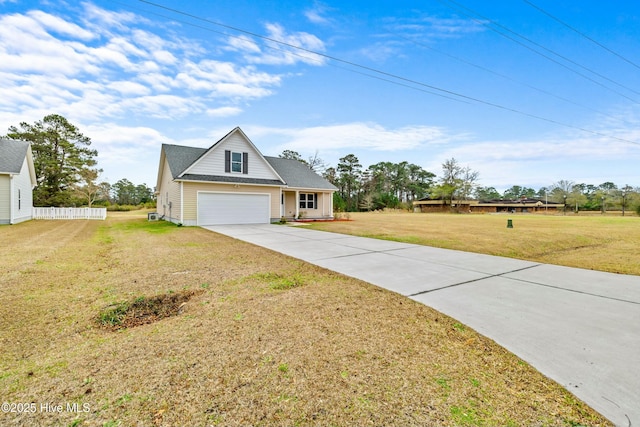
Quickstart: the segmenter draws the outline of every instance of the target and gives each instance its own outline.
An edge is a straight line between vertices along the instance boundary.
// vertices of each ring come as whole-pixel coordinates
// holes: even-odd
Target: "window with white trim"
[[[300,193],[299,196],[299,207],[302,209],[314,209],[316,206],[316,198],[315,193]]]
[[[231,171],[234,172],[242,173],[243,160],[243,156],[241,152],[232,152],[231,155]]]

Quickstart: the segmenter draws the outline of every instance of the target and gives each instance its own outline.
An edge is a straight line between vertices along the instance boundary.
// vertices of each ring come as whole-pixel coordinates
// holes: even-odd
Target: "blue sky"
[[[597,185],[606,181],[640,187],[640,2],[517,0],[487,2],[476,0],[390,1],[265,1],[231,0],[146,3],[131,0],[80,2],[0,0],[0,134],[23,121],[32,123],[53,112],[65,116],[93,140],[104,179],[113,183],[122,178],[154,187],[162,142],[207,147],[239,125],[264,155],[277,155],[287,148],[308,157],[316,153],[332,167],[346,154],[355,154],[364,167],[382,161],[409,161],[439,175],[443,161],[453,157],[480,173],[479,184],[503,190],[517,184],[538,189],[563,179]]]

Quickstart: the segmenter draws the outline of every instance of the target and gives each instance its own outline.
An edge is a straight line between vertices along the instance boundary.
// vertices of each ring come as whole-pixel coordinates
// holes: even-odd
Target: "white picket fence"
[[[91,219],[89,220],[106,220],[107,212],[106,208],[78,208],[64,207],[60,208],[52,207],[33,207],[33,219],[59,220]]]

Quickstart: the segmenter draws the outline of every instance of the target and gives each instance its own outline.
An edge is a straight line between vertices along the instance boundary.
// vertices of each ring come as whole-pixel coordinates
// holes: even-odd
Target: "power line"
[[[532,7],[571,30],[595,44],[610,53],[616,56],[631,65],[635,67],[640,69],[640,65],[639,65],[632,61],[615,51],[600,43],[596,40],[572,26],[565,22],[528,0],[522,0],[526,3]]]
[[[635,103],[639,103],[638,101],[596,80],[578,71],[516,39],[498,30],[497,28],[512,34],[517,37],[576,66],[601,78],[627,90],[640,95],[640,92],[624,85],[606,76],[540,44],[525,36],[518,33],[495,21],[490,19],[471,9],[453,0],[437,0],[446,5],[447,2],[452,4],[447,6],[469,17],[484,26],[519,45],[556,64],[582,77],[587,80]],[[481,20],[473,16],[474,15],[482,19]],[[498,28],[491,27],[492,25]]]
[[[246,30],[204,18],[146,0],[137,0],[140,2],[176,13],[194,19],[242,33],[258,38],[308,53],[334,61],[392,78],[416,85],[424,87],[458,97],[477,102],[491,104],[485,101],[457,93],[453,91],[441,88],[418,81],[380,70],[330,55],[312,50],[301,46],[294,45],[290,43],[259,34]]]
[[[467,104],[471,104],[468,101],[410,85],[393,80],[370,74],[334,64],[329,62],[329,65],[346,71],[382,81],[396,85],[462,103]],[[241,36],[231,34],[206,27],[157,13],[134,7],[116,0],[109,0],[113,3],[119,4],[130,9],[149,14],[210,32],[228,37],[243,40],[247,40]],[[278,50],[308,60],[323,64],[324,62],[318,59],[304,55],[272,45],[266,44],[263,46],[272,50]],[[283,45],[312,53],[319,56],[327,56],[309,50],[272,39],[238,29],[238,31],[244,32],[257,37],[266,39],[277,43]],[[141,0],[140,1],[154,5],[155,4]],[[195,19],[208,20],[194,17]],[[162,6],[158,5],[158,7],[165,8]],[[223,23],[218,25],[224,26]],[[173,11],[171,8],[167,10]],[[176,13],[181,13],[177,10]]]
[[[507,75],[493,70],[481,65],[472,62],[460,57],[451,54],[435,48],[424,43],[421,43],[417,41],[399,34],[395,33],[395,36],[408,41],[417,45],[435,52],[439,54],[467,65],[481,70],[517,84],[530,88],[544,94],[579,107],[584,108],[605,117],[614,118],[614,117],[599,111],[589,106],[581,104],[546,90],[518,80]]]
[[[640,142],[617,137],[562,122],[495,103],[434,86],[429,84],[377,69],[306,48],[236,27],[194,15],[183,11],[158,4],[148,0],[138,0],[139,2],[177,14],[184,16],[213,25],[222,27],[297,50],[308,53],[357,68],[378,74],[385,77],[394,79],[414,85],[427,88],[464,99],[521,115],[561,126],[578,130],[598,136],[615,139],[624,142],[640,145]]]

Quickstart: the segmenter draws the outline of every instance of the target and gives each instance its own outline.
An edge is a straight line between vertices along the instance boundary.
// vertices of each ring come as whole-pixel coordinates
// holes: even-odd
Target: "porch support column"
[[[328,195],[329,195],[330,203],[330,210],[329,215],[332,219],[334,217],[333,210],[333,193],[329,192]]]
[[[295,193],[295,215],[294,219],[297,219],[299,215],[299,190],[296,190]]]

